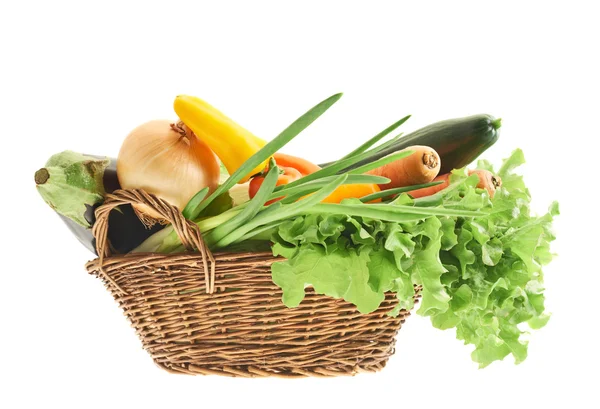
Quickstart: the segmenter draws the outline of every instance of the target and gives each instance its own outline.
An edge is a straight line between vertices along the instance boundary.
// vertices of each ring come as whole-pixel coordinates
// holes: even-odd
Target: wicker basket
[[[276,259],[269,253],[216,253],[213,257],[205,247],[196,225],[184,219],[175,207],[142,191],[119,190],[108,196],[106,202],[96,210],[96,221],[93,232],[99,257],[86,265],[88,272],[101,278],[122,309],[156,364],[169,372],[188,374],[211,374],[244,377],[258,377],[273,376],[286,377],[354,375],[359,372],[373,372],[382,369],[394,351],[395,336],[409,313],[403,310],[396,318],[386,315],[396,304],[396,298],[390,293],[377,310],[369,314],[360,314],[352,304],[314,293],[310,288],[299,307],[287,308],[281,302],[281,289],[272,282],[270,266]],[[107,242],[108,214],[113,208],[123,204],[144,204],[152,207],[173,225],[184,245],[201,251],[178,254],[132,254],[111,256]]]

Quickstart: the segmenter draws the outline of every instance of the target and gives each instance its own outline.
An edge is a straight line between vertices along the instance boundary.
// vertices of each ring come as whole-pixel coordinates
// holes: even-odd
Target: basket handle
[[[110,256],[110,246],[108,242],[108,221],[110,212],[116,207],[126,204],[141,204],[149,207],[160,215],[163,219],[172,224],[174,229],[182,243],[188,251],[198,250],[201,254],[206,286],[206,292],[209,294],[214,292],[215,271],[215,259],[205,243],[197,225],[184,217],[177,207],[171,205],[164,200],[159,198],[140,189],[132,189],[128,190],[120,189],[106,195],[105,202],[95,210],[95,222],[92,229],[92,233],[96,240],[96,249],[99,259],[100,273],[123,294],[127,294],[103,269],[104,258]],[[210,262],[210,277],[207,258]],[[147,224],[148,220],[146,219],[141,221]]]

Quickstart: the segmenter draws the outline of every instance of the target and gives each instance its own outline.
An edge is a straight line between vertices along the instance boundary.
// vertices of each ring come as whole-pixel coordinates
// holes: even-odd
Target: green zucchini
[[[345,171],[358,167],[413,145],[421,145],[431,147],[439,154],[441,161],[440,175],[455,169],[461,168],[471,163],[498,140],[501,120],[487,114],[479,114],[472,116],[441,121],[429,125],[402,137],[395,143],[382,151],[376,152],[371,156],[355,164]],[[329,165],[325,163],[322,167]]]

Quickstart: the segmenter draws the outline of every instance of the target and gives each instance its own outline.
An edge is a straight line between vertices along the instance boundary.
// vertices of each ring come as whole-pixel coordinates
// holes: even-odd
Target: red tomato
[[[278,166],[284,172],[279,175],[276,186],[284,185],[296,180],[300,179],[303,175],[297,169],[290,167]],[[249,188],[249,196],[251,199],[255,196],[258,191],[264,180],[264,176],[256,176],[250,181]],[[267,205],[282,199],[283,197],[273,199],[264,203]]]

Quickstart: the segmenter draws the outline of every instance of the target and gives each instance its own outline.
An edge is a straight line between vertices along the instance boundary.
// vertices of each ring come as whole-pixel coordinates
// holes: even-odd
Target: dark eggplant
[[[165,227],[158,223],[148,229],[139,219],[130,205],[123,205],[119,207],[120,211],[112,211],[109,216],[109,224],[108,237],[113,251],[122,254],[127,253],[134,249],[150,236]],[[95,238],[93,237],[91,229],[84,227],[65,216],[57,213],[70,230],[85,247],[93,253],[97,255],[95,248]],[[92,216],[91,221],[92,225],[95,220],[92,213],[99,204],[89,208],[89,212]]]

